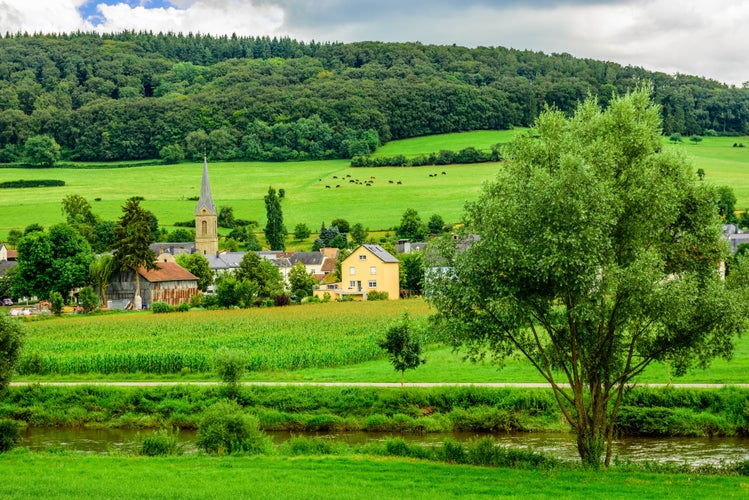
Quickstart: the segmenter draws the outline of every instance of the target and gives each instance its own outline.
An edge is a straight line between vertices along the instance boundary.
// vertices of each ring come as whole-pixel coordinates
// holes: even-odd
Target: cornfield
[[[116,374],[120,373],[169,374],[184,372],[200,373],[213,372],[213,355],[221,346],[245,352],[248,370],[257,371],[336,367],[382,358],[384,353],[377,345],[377,340],[384,335],[386,328],[400,317],[406,308],[413,322],[424,322],[429,308],[420,300],[411,300],[406,303],[391,301],[356,303],[336,303],[262,309],[207,311],[168,314],[134,313],[106,316],[80,316],[27,323],[27,341],[18,366],[19,375]]]

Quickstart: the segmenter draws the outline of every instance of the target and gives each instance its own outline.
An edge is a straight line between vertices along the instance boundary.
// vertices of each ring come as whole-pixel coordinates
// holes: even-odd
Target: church
[[[195,222],[195,243],[179,242],[159,242],[152,244],[151,248],[157,256],[157,262],[173,262],[176,257],[183,253],[199,253],[207,257],[217,255],[219,250],[218,241],[218,212],[212,197],[208,170],[207,157],[204,158],[200,195],[194,212]]]

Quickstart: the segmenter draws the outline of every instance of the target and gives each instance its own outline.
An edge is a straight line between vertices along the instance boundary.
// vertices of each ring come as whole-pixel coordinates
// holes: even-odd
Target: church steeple
[[[212,198],[208,173],[207,157],[204,156],[204,161],[200,196],[195,211],[195,221],[196,249],[201,254],[216,254],[218,250],[217,215],[217,210]]]
[[[208,173],[207,157],[204,155],[204,161],[200,196],[196,207],[195,214],[197,215],[204,206],[210,213],[217,215],[217,210],[212,198]]]

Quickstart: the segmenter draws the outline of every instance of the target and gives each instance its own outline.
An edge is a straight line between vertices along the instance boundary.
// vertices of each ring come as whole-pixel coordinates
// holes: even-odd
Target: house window
[[[373,289],[377,287],[377,283],[376,280],[369,280],[368,283],[368,287],[371,289]]]
[[[356,268],[352,266],[351,266],[349,270],[349,274],[352,276],[354,276],[356,273]]]
[[[371,275],[375,275],[377,274],[377,270],[376,266],[371,266],[370,269],[370,273]]]
[[[365,261],[367,258],[366,254],[362,254],[358,256],[360,261]]]
[[[349,287],[350,289],[354,289],[356,286],[356,282],[353,280],[352,279],[349,283]]]

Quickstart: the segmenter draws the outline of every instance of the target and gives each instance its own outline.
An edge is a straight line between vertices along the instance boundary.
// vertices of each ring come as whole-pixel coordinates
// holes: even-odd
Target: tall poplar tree
[[[267,223],[265,227],[265,236],[271,250],[285,250],[285,238],[287,234],[287,230],[283,223],[283,216],[279,197],[276,193],[275,189],[269,186],[268,194],[264,197],[266,209]]]

